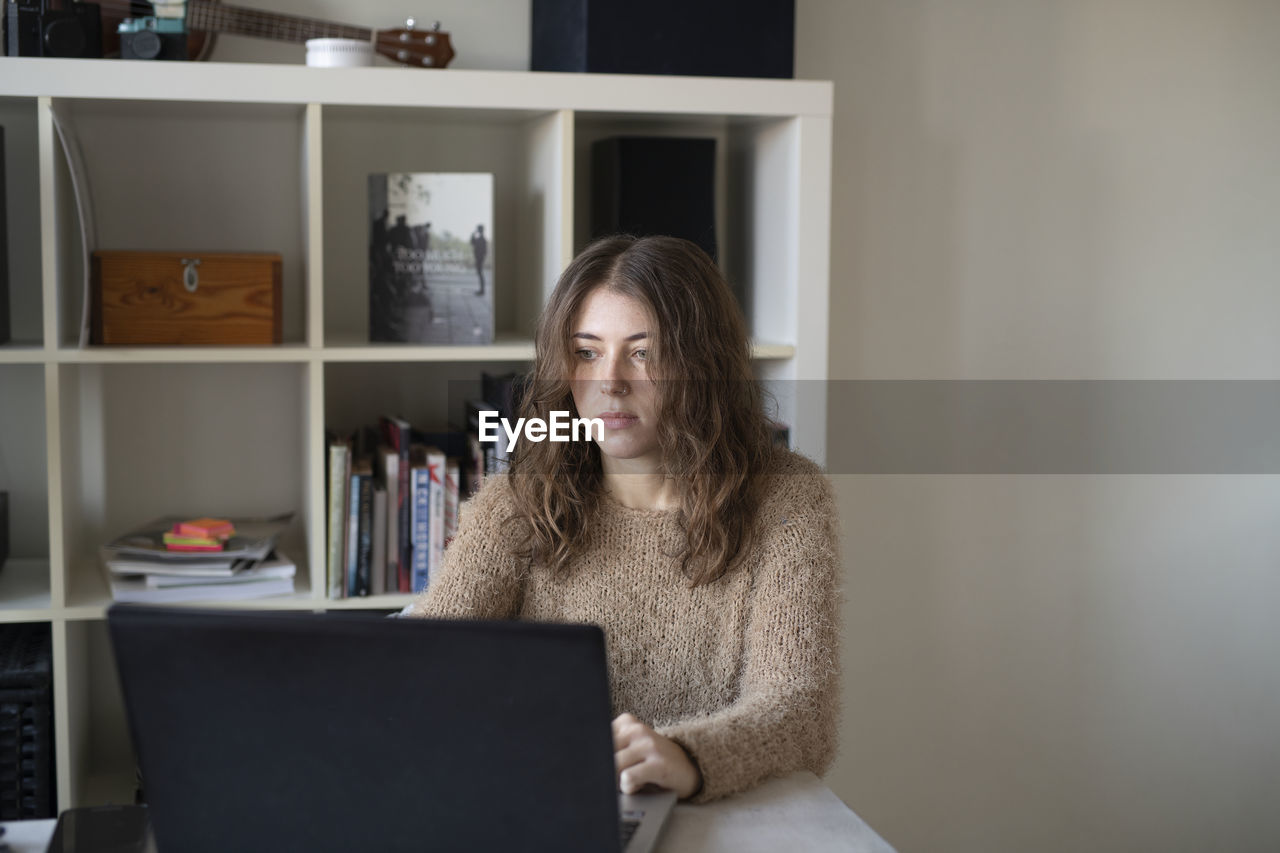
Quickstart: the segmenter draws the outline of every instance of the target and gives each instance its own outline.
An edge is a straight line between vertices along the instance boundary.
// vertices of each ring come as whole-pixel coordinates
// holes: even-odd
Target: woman
[[[566,268],[538,324],[534,369],[520,415],[549,421],[552,410],[604,421],[594,441],[520,443],[508,475],[492,477],[467,505],[440,574],[410,609],[411,616],[509,618],[600,624],[607,637],[620,789],[630,793],[650,783],[676,791],[681,798],[705,801],[740,791],[770,776],[803,768],[822,774],[834,757],[837,683],[837,539],[831,487],[814,463],[773,446],[751,365],[745,324],[719,270],[695,244],[673,238],[618,236],[594,242]]]

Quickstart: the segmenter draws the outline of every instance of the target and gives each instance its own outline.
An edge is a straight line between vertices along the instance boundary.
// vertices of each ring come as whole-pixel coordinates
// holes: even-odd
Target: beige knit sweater
[[[510,556],[513,506],[507,478],[494,476],[462,509],[458,535],[448,549],[441,572],[412,606],[410,615],[441,618],[520,619],[599,624],[606,634],[614,714],[629,712],[683,746],[700,768],[704,785],[693,801],[707,801],[745,789],[768,777],[806,768],[822,775],[833,760],[836,745],[838,676],[837,523],[831,485],[815,464],[798,455],[780,450],[774,457],[757,522],[759,535],[746,563],[711,585],[690,589],[674,558],[683,537],[676,512],[629,509],[605,494],[599,502],[582,551],[565,577]]]

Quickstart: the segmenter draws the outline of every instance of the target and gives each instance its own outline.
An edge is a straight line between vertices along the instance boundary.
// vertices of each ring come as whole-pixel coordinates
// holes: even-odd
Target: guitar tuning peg
[[[414,18],[408,18],[405,25],[406,29],[413,30],[416,23]]]

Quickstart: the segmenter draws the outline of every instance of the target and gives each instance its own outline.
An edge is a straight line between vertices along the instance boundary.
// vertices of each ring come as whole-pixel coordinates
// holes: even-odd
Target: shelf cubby
[[[38,113],[36,100],[28,98],[0,97],[0,126],[3,130],[3,161],[0,165],[4,178],[5,198],[0,200],[6,216],[0,216],[0,222],[6,222],[9,323],[7,341],[0,343],[0,364],[26,361],[38,355],[43,343],[43,322],[40,185]],[[5,298],[5,293],[0,288],[0,298]]]
[[[70,620],[56,624],[54,636],[56,702],[58,709],[55,734],[58,769],[59,803],[133,804],[136,781],[136,760],[115,668],[114,657],[105,622],[100,616],[94,619]]]
[[[421,109],[398,107],[325,106],[321,111],[323,162],[324,323],[326,347],[362,346],[368,343],[368,247],[371,224],[368,190],[368,175],[395,172],[477,172],[494,174],[492,245],[494,265],[495,327],[498,338],[531,335],[535,317],[566,259],[561,231],[567,183],[564,167],[570,125],[562,111]]]
[[[77,137],[91,200],[96,237],[94,249],[211,252],[276,252],[282,256],[283,342],[296,344],[305,341],[307,258],[305,238],[305,106],[299,105],[65,98],[52,100],[51,110]],[[73,247],[59,273],[61,346],[78,347],[85,290],[80,233],[69,168],[60,150],[58,157],[58,228],[64,246]]]
[[[304,416],[310,365],[270,364],[92,364],[59,366],[62,408],[63,515],[68,607],[96,612],[108,602],[97,546],[141,524],[165,515],[268,517],[293,512],[293,525],[282,544],[299,564],[299,574],[305,577],[307,520],[305,486],[309,436]]]
[[[52,611],[49,535],[48,447],[46,439],[45,368],[37,364],[0,363],[0,490],[8,493],[8,526],[9,556],[0,572],[0,621],[25,621],[50,618]]]

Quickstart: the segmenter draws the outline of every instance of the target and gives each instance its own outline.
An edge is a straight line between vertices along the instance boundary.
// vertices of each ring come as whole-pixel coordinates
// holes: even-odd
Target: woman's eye
[[[647,360],[648,354],[647,349],[640,349],[635,351],[634,355],[637,359],[642,360]]]
[[[587,349],[580,349],[576,351],[576,355],[583,360],[591,360],[595,358],[595,354],[594,351]]]

